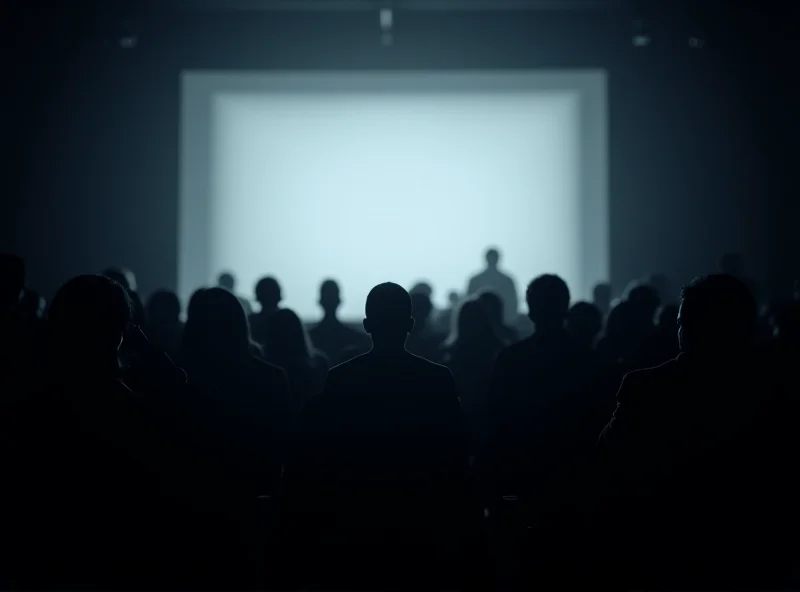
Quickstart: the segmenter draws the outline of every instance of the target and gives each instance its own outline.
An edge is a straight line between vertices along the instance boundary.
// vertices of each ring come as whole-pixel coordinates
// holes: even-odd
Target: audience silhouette
[[[617,408],[600,438],[609,515],[613,521],[613,544],[623,586],[632,587],[783,587],[787,584],[795,558],[788,559],[781,533],[796,532],[796,462],[788,460],[797,446],[785,440],[797,438],[784,422],[795,401],[783,398],[759,363],[754,347],[756,308],[754,297],[744,282],[727,274],[699,277],[683,289],[678,317],[678,333],[681,355],[659,367],[627,373],[617,395]]]
[[[236,295],[236,280],[232,273],[228,272],[222,272],[218,277],[217,286],[225,289]],[[252,314],[252,307],[249,300],[241,296],[237,295],[237,297],[248,316]]]
[[[319,303],[324,313],[321,321],[309,331],[310,338],[315,347],[324,352],[331,364],[335,365],[368,350],[370,346],[368,337],[363,333],[348,327],[337,318],[337,312],[341,304],[341,297],[339,285],[333,279],[328,279],[322,282],[320,289]]]
[[[436,589],[602,586],[617,589],[791,589],[799,584],[796,535],[800,522],[798,355],[800,348],[800,299],[766,301],[758,313],[755,284],[746,276],[741,254],[726,254],[719,262],[725,273],[697,277],[674,303],[662,273],[632,282],[614,306],[609,284],[595,285],[592,302],[572,302],[568,285],[556,275],[540,275],[526,287],[529,331],[519,322],[514,281],[498,270],[499,252],[489,249],[486,270],[470,280],[467,298],[450,293],[449,308],[434,314],[429,283],[418,283],[409,292],[393,282],[377,285],[366,298],[363,331],[348,327],[337,318],[342,293],[334,279],[321,282],[319,298],[324,317],[308,331],[294,311],[281,307],[281,288],[275,278],[263,277],[254,288],[261,311],[249,315],[229,273],[219,277],[219,286],[193,292],[182,324],[180,299],[170,290],[156,290],[142,307],[134,274],[123,267],[75,277],[60,287],[45,315],[46,300],[26,284],[25,261],[11,254],[0,254],[0,461],[5,481],[0,493],[0,521],[6,541],[0,584],[10,589],[345,589],[425,587]]]
[[[318,546],[316,560],[325,564],[321,570],[334,580],[314,583],[326,587],[341,585],[331,573],[361,574],[363,585],[410,583],[424,577],[436,582],[458,546],[466,488],[466,463],[462,417],[454,381],[448,369],[410,354],[403,346],[414,325],[411,297],[401,286],[389,282],[376,286],[367,296],[364,327],[374,343],[370,351],[329,370],[322,396],[314,399],[305,413],[295,454],[287,467],[287,493],[294,507],[295,531],[301,533],[304,546],[311,540]]]
[[[518,313],[518,296],[515,283],[513,279],[499,270],[500,252],[495,248],[490,248],[485,252],[486,269],[470,279],[468,284],[467,295],[474,296],[485,290],[490,290],[496,293],[502,300],[504,313],[504,323],[512,327],[516,324]]]
[[[278,311],[282,296],[280,285],[276,279],[270,276],[266,276],[257,281],[255,288],[255,297],[261,308],[259,312],[249,314],[249,321],[251,328],[253,339],[262,346],[266,345],[267,340],[266,329],[267,323],[271,315]]]

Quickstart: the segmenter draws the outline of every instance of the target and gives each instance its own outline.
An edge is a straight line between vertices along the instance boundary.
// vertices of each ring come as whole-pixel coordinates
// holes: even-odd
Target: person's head
[[[181,304],[177,295],[173,292],[166,290],[159,290],[152,295],[147,302],[146,311],[147,320],[149,325],[173,325],[179,322],[181,310]]]
[[[28,318],[35,319],[42,319],[46,305],[45,299],[36,291],[26,288],[24,291],[19,303],[19,309],[22,315]]]
[[[235,279],[232,273],[228,272],[223,272],[218,275],[217,283],[218,287],[226,289],[234,293],[236,283]]]
[[[423,281],[417,283],[413,285],[409,292],[412,296],[416,294],[421,294],[426,296],[430,299],[432,299],[433,293],[433,287],[428,283]]]
[[[491,321],[495,326],[503,324],[504,312],[504,302],[496,292],[489,290],[483,290],[478,297],[478,301],[484,306]]]
[[[262,307],[262,310],[270,312],[277,310],[282,299],[281,287],[276,279],[270,276],[266,276],[259,279],[255,287],[255,291],[256,299]]]
[[[654,273],[648,276],[645,283],[655,289],[661,302],[665,303],[674,301],[674,296],[670,293],[669,280],[665,274],[661,273]]]
[[[410,295],[412,306],[412,315],[417,329],[422,330],[427,324],[433,309],[430,297],[423,293],[419,292],[412,292]]]
[[[459,309],[457,317],[457,343],[466,345],[471,344],[479,346],[496,340],[495,330],[489,315],[485,306],[479,299],[467,299]]]
[[[448,298],[448,302],[451,308],[455,307],[458,303],[460,299],[460,296],[458,292],[454,291],[450,291],[447,296]]]
[[[119,364],[118,354],[125,333],[133,321],[132,303],[128,291],[112,279],[97,275],[83,275],[69,280],[57,292],[52,302],[48,316],[48,330],[54,355],[76,370],[88,367],[107,370],[116,369]]]
[[[565,326],[570,333],[582,343],[588,346],[593,345],[603,326],[603,315],[598,307],[588,302],[582,301],[574,304],[569,310],[567,317]]]
[[[183,349],[190,353],[212,358],[235,358],[247,355],[250,348],[250,335],[249,326],[245,311],[237,297],[225,288],[216,287],[196,291],[188,306],[188,315],[183,337]]]
[[[619,300],[610,310],[606,321],[604,334],[606,338],[614,347],[619,348],[630,342],[633,338],[635,333],[633,327],[633,316],[630,302],[623,300]]]
[[[500,254],[497,248],[491,247],[486,250],[485,255],[485,260],[488,268],[493,269],[497,268],[500,258]]]
[[[649,285],[645,284],[637,284],[628,291],[626,301],[630,303],[630,309],[634,319],[638,327],[649,329],[654,325],[656,313],[661,303],[659,295],[656,289]]]
[[[135,276],[131,270],[123,267],[110,267],[105,270],[102,275],[117,282],[124,288],[130,292],[135,292],[137,289],[137,284]]]
[[[730,275],[739,279],[743,279],[745,270],[743,255],[738,253],[730,252],[722,255],[720,258],[718,266],[720,273]]]
[[[281,360],[299,358],[310,359],[311,355],[310,341],[305,328],[299,317],[291,309],[280,309],[268,318],[266,333],[267,339],[266,350],[269,358]]]
[[[682,289],[678,318],[678,335],[681,351],[711,356],[746,351],[752,348],[754,343],[757,311],[756,303],[749,289],[741,280],[726,274],[713,274],[695,278],[692,283]]]
[[[612,293],[611,285],[607,283],[597,283],[593,289],[593,302],[604,314],[608,313],[611,307]]]
[[[529,311],[529,317],[535,325],[538,332],[562,328],[569,309],[570,299],[570,293],[565,281],[555,274],[544,274],[534,279],[529,285],[526,292],[526,299]]]
[[[335,316],[338,309],[341,303],[340,289],[338,284],[335,280],[327,279],[320,285],[320,292],[319,303],[323,310],[326,316]]]
[[[25,285],[25,267],[24,260],[17,256],[6,253],[0,253],[0,310],[10,309],[18,305]]]
[[[398,284],[387,282],[375,286],[368,294],[365,307],[365,317],[363,324],[365,331],[371,335],[374,344],[397,346],[403,346],[408,334],[413,329],[414,323],[411,298],[408,292]]]

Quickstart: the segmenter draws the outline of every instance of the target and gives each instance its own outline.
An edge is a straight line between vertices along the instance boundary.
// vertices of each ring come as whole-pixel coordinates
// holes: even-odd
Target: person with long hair
[[[291,309],[281,309],[274,313],[268,320],[265,327],[266,342],[265,355],[269,362],[284,369],[289,380],[292,411],[297,414],[301,411],[306,401],[321,391],[328,368],[328,364],[325,356],[313,349],[306,329],[298,316]]]

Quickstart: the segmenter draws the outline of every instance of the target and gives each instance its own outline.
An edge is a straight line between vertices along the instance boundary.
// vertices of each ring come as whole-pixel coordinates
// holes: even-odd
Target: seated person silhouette
[[[599,283],[594,286],[592,303],[600,310],[604,318],[608,315],[611,309],[612,295],[612,289],[610,284],[606,283]]]
[[[627,373],[617,394],[617,408],[600,438],[603,484],[606,496],[603,513],[611,518],[605,529],[620,575],[628,575],[625,587],[718,589],[730,587],[789,588],[793,583],[783,579],[791,568],[785,544],[797,527],[796,491],[797,467],[792,450],[796,450],[796,407],[775,388],[780,379],[764,371],[754,353],[756,303],[746,284],[730,275],[716,274],[697,278],[682,290],[677,331],[681,354],[658,367]]]
[[[369,350],[370,346],[369,339],[366,335],[347,326],[338,319],[337,312],[341,304],[341,295],[338,283],[331,279],[326,279],[320,286],[319,304],[323,311],[323,317],[309,332],[309,336],[314,346],[323,352],[327,357],[331,364],[335,365]]]
[[[518,297],[515,282],[510,276],[499,270],[500,252],[495,248],[490,248],[485,252],[486,269],[470,279],[468,284],[467,295],[474,296],[487,289],[496,293],[503,300],[504,312],[504,324],[511,326],[515,326],[518,314]]]
[[[261,308],[259,312],[249,314],[248,319],[253,340],[263,346],[265,345],[267,340],[266,329],[267,322],[271,315],[278,311],[282,296],[280,284],[274,277],[266,276],[258,280],[255,287],[255,293],[256,299]]]
[[[251,304],[248,299],[236,294],[236,280],[232,273],[228,272],[223,272],[218,277],[217,286],[226,289],[236,295],[245,311],[248,316],[253,313]]]
[[[406,342],[406,347],[409,352],[431,361],[440,362],[440,350],[446,336],[435,329],[430,319],[433,309],[429,296],[421,292],[414,293],[410,293],[412,304],[412,315],[415,322]]]
[[[513,326],[506,325],[504,321],[504,305],[503,301],[498,294],[490,290],[484,290],[479,293],[478,298],[479,302],[485,307],[494,328],[496,335],[507,345],[513,344],[519,340],[519,334]]]
[[[284,308],[274,313],[269,319],[267,324],[268,344],[265,348],[264,354],[267,361],[282,368],[285,372],[289,381],[292,411],[294,418],[298,415],[308,401],[321,392],[329,365],[326,357],[312,348],[310,339],[303,324],[294,311]]]
[[[603,317],[601,311],[594,305],[590,303],[581,301],[574,304],[570,309],[566,319],[565,327],[580,343],[585,349],[590,350],[594,348],[595,342],[603,327]]]
[[[180,319],[181,309],[180,299],[175,293],[167,290],[159,290],[152,295],[146,304],[146,331],[150,341],[169,355],[173,357],[177,354],[183,330],[183,324]]]
[[[372,289],[367,298],[364,328],[372,336],[373,348],[368,352],[329,370],[323,394],[315,399],[304,414],[297,448],[286,469],[286,490],[295,521],[290,529],[299,547],[307,551],[311,540],[317,546],[313,552],[318,574],[327,574],[330,579],[305,584],[318,586],[395,584],[425,574],[433,579],[445,556],[455,548],[464,509],[466,459],[461,412],[453,378],[448,369],[408,353],[404,345],[413,324],[411,299],[407,291],[397,284],[383,283]]]

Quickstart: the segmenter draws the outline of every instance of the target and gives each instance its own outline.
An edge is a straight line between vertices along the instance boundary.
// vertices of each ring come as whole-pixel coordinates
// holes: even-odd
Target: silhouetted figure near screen
[[[321,392],[328,368],[327,358],[312,348],[310,340],[300,319],[292,310],[284,308],[276,312],[268,319],[267,326],[268,344],[264,352],[267,361],[284,369],[289,381],[292,411],[294,416],[298,415],[305,405],[307,401]]]
[[[434,325],[439,332],[446,335],[450,333],[452,329],[452,325],[454,321],[454,312],[457,308],[461,298],[460,294],[455,291],[450,291],[447,296],[448,300],[448,307],[437,312],[434,319]]]
[[[661,304],[659,295],[655,288],[647,284],[636,282],[628,291],[625,299],[629,306],[630,322],[629,330],[632,334],[628,337],[632,340],[629,361],[632,369],[645,368],[659,364],[667,360],[659,358],[660,353],[657,347],[658,337],[655,326],[656,314]]]
[[[319,303],[324,313],[323,319],[308,332],[314,346],[324,352],[331,364],[336,365],[354,356],[368,351],[370,347],[369,338],[364,334],[348,327],[338,319],[337,313],[341,303],[341,297],[339,285],[335,280],[329,279],[323,281],[320,287]]]
[[[178,353],[184,324],[180,321],[181,305],[178,296],[173,292],[166,290],[159,290],[152,295],[146,304],[146,316],[147,320],[146,327],[148,337],[153,344],[160,348],[169,355],[173,357]]]
[[[289,387],[285,372],[276,366],[261,361],[252,355],[247,319],[239,300],[228,290],[221,288],[209,288],[197,294],[191,303],[178,359],[181,366],[186,369],[191,382],[202,387],[215,389],[219,397],[215,403],[220,415],[213,419],[227,434],[241,470],[242,488],[254,496],[272,491],[281,471],[287,427],[289,422]]]
[[[564,328],[570,302],[570,293],[564,281],[556,275],[542,275],[531,281],[526,293],[529,315],[536,328],[533,335],[503,350],[496,361],[488,443],[482,469],[491,504],[496,505],[502,496],[517,495],[527,513],[525,517],[534,531],[530,540],[532,557],[540,557],[543,563],[531,566],[544,584],[558,573],[570,574],[569,566],[587,551],[580,546],[583,539],[581,511],[587,502],[585,496],[597,435],[602,428],[613,405],[613,389],[606,369],[597,358]]]
[[[253,313],[251,302],[246,298],[236,294],[236,281],[234,276],[229,272],[223,272],[218,277],[217,286],[226,289],[235,295],[236,295],[245,311],[248,316]]]
[[[514,280],[508,275],[499,270],[498,266],[500,258],[500,252],[495,248],[490,248],[485,252],[486,269],[470,279],[466,293],[471,296],[476,295],[480,292],[487,289],[495,292],[502,300],[504,304],[504,323],[510,326],[515,326],[519,310],[517,290]]]
[[[453,565],[446,559],[457,551],[463,531],[466,464],[462,418],[453,378],[447,369],[411,354],[403,347],[413,324],[411,299],[407,291],[397,284],[386,283],[376,286],[367,297],[364,329],[372,336],[373,350],[329,370],[323,394],[314,400],[304,416],[298,447],[286,471],[287,494],[295,521],[289,530],[299,537],[297,550],[304,550],[303,564],[312,561],[319,579],[301,584],[315,587],[407,585],[412,581],[426,581],[437,587],[445,583],[438,577]]]
[[[266,325],[270,316],[279,310],[282,294],[280,285],[275,277],[265,276],[258,280],[255,287],[255,293],[256,299],[262,309],[257,313],[249,314],[249,321],[253,339],[262,346],[266,345]]]
[[[504,321],[504,304],[502,299],[494,292],[490,290],[484,290],[479,293],[478,300],[485,308],[491,322],[498,337],[507,345],[515,343],[520,339],[517,330],[512,326],[506,325]]]
[[[600,439],[607,498],[600,513],[611,518],[603,530],[610,539],[601,544],[613,550],[619,584],[629,588],[719,589],[733,587],[783,588],[793,583],[785,579],[794,561],[785,542],[796,535],[797,521],[796,491],[797,463],[786,458],[796,452],[795,403],[780,397],[772,376],[764,372],[754,353],[755,300],[745,284],[728,274],[701,276],[683,289],[678,317],[678,334],[681,352],[678,358],[654,368],[628,373],[617,393],[617,408]]]
[[[600,310],[594,305],[590,303],[581,301],[571,306],[566,319],[566,328],[572,336],[580,342],[581,346],[589,350],[594,348],[595,342],[603,327],[603,316]]]
[[[459,307],[456,325],[457,329],[443,353],[443,362],[451,371],[455,380],[465,419],[471,446],[470,452],[475,454],[481,444],[480,439],[485,432],[485,426],[492,374],[497,356],[507,344],[498,334],[485,304],[479,300],[469,299]]]
[[[593,303],[601,312],[604,318],[608,315],[611,309],[612,293],[611,285],[607,283],[597,283],[593,289]]]
[[[411,293],[412,309],[412,315],[414,319],[414,326],[410,332],[406,344],[407,351],[431,361],[440,362],[440,348],[445,339],[445,335],[437,331],[430,320],[433,311],[433,307],[429,297],[421,292]]]

